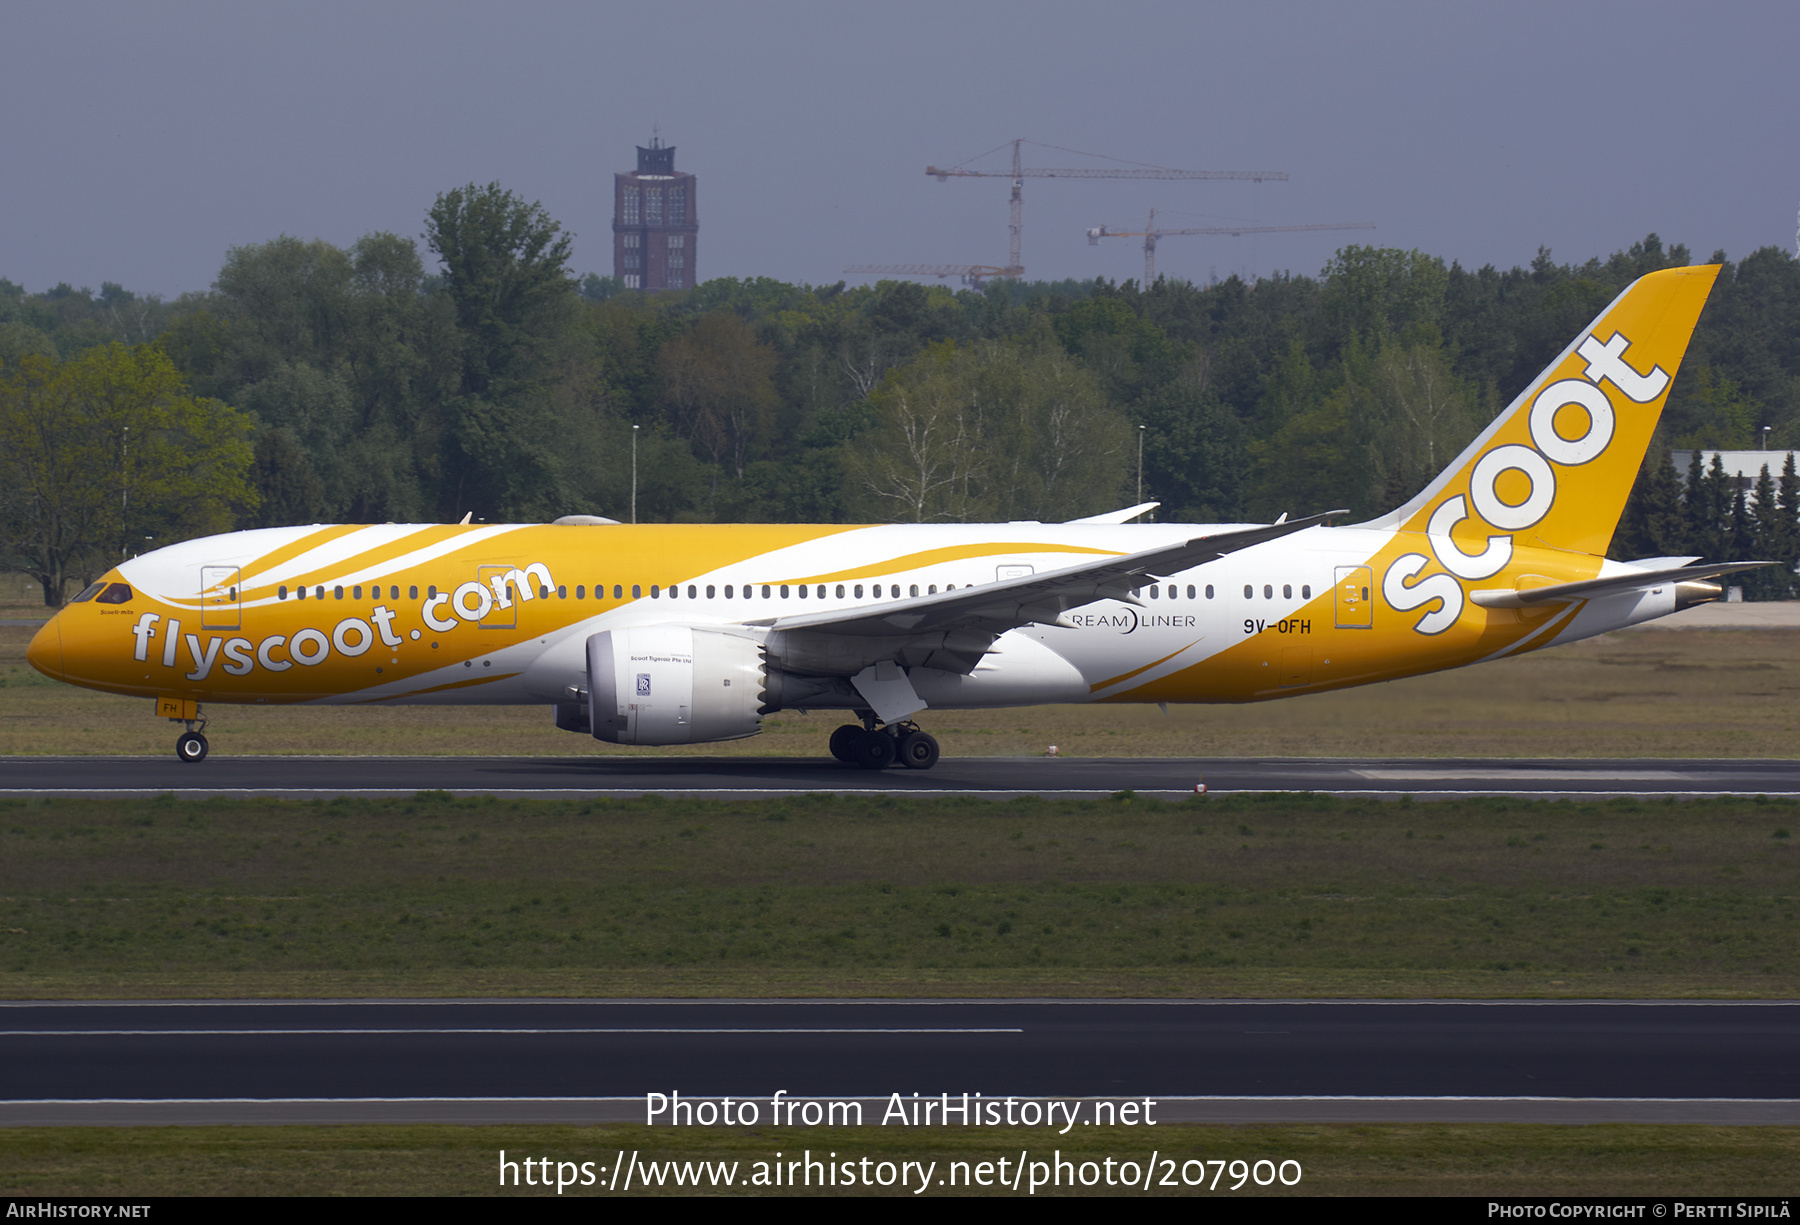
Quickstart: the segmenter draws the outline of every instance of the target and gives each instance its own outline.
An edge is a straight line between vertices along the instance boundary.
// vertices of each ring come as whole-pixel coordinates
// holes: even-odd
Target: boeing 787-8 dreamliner
[[[1086,702],[1246,702],[1312,693],[1497,659],[1646,621],[1720,594],[1709,579],[1757,564],[1663,557],[1622,563],[1604,557],[1717,268],[1709,266],[1658,271],[1632,284],[1443,472],[1405,506],[1366,523],[1326,526],[1339,511],[1265,525],[1132,524],[1147,506],[1065,523],[834,525],[624,525],[585,516],[537,525],[319,525],[246,531],[180,543],[125,562],[82,592],[32,639],[28,660],[42,673],[88,688],[154,699],[156,715],[185,723],[176,751],[184,762],[206,757],[202,703],[546,705],[560,729],[626,745],[690,744],[755,736],[765,715],[785,708],[842,709],[856,718],[830,736],[832,754],[857,766],[930,768],[939,746],[914,718],[927,710]]]

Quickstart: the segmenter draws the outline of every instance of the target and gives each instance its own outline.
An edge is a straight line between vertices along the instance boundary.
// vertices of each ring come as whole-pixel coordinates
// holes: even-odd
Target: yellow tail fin
[[[1600,555],[1606,552],[1694,328],[1719,269],[1712,265],[1656,271],[1639,279],[1618,296],[1508,408],[1428,487],[1404,506],[1370,525],[1448,536],[1467,519],[1455,536],[1468,564],[1451,569],[1497,573],[1511,553],[1511,542]]]

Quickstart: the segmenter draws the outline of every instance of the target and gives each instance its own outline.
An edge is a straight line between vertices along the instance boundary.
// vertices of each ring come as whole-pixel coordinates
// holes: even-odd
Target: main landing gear
[[[847,724],[835,729],[828,744],[832,755],[840,761],[869,770],[878,770],[897,764],[913,769],[930,769],[939,761],[940,749],[937,740],[910,721],[883,726],[871,714],[864,714],[864,725]]]

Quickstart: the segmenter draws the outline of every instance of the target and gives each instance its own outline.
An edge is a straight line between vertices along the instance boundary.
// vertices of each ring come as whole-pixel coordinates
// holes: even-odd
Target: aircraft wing
[[[1002,633],[1030,624],[1060,624],[1065,611],[1105,599],[1139,603],[1130,592],[1141,584],[1211,562],[1229,554],[1303,530],[1346,512],[1339,510],[1265,526],[1221,532],[1139,552],[1089,561],[1050,571],[966,587],[953,591],[849,609],[747,621],[781,634],[887,641],[865,645],[891,657],[904,654],[908,663],[968,673]],[[846,656],[868,658],[869,650],[852,650]]]
[[[1627,574],[1521,590],[1501,589],[1471,591],[1470,598],[1475,604],[1488,608],[1523,608],[1547,602],[1594,598],[1600,596],[1675,583],[1713,578],[1732,573],[1778,564],[1765,561],[1693,565]]]

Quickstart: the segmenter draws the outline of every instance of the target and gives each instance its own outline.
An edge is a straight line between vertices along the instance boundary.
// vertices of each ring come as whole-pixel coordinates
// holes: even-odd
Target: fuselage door
[[[1335,625],[1339,628],[1371,628],[1373,605],[1371,597],[1372,579],[1372,568],[1367,566],[1336,567]]]
[[[202,629],[207,630],[235,630],[241,626],[240,569],[234,566],[202,566],[201,574]]]
[[[509,564],[478,565],[478,579],[490,592],[492,600],[487,613],[479,619],[479,628],[515,628],[517,624],[517,605],[521,597],[516,581],[508,582],[505,577],[510,573],[516,573],[516,567]]]

